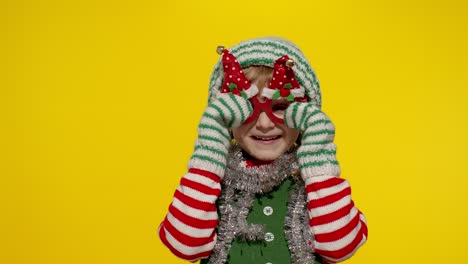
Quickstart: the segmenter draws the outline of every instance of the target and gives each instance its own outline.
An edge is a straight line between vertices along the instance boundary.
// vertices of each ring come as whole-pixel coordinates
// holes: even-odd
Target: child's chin
[[[277,150],[256,150],[251,153],[251,157],[252,155],[255,159],[263,161],[271,161],[275,160],[283,154],[284,153],[280,151],[276,149]]]

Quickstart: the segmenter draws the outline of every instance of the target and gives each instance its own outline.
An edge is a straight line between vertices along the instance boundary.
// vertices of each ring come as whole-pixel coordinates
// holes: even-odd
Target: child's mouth
[[[271,143],[280,138],[281,138],[281,135],[276,135],[278,136],[267,136],[269,137],[263,136],[251,136],[252,139],[261,143]]]

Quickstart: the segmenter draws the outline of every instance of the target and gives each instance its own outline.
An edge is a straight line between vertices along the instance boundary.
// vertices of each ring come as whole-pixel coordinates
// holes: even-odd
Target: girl
[[[299,263],[335,263],[349,258],[367,240],[367,228],[364,216],[353,204],[349,183],[339,177],[340,171],[335,155],[334,126],[326,115],[320,111],[321,99],[318,81],[308,61],[297,47],[288,41],[277,38],[261,38],[243,42],[229,50],[218,46],[218,51],[222,56],[215,67],[210,80],[209,104],[198,127],[198,138],[188,166],[189,170],[182,178],[166,217],[159,227],[158,233],[163,243],[178,257],[191,261],[202,259],[201,263]]]

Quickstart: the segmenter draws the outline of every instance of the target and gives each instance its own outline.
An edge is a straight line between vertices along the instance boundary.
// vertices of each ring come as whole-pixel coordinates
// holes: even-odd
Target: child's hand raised
[[[310,221],[309,225],[315,239],[312,246],[316,253],[320,254],[327,263],[335,263],[349,258],[367,239],[367,226],[365,218],[355,206],[351,198],[351,191],[349,183],[344,178],[339,178],[340,170],[336,157],[336,147],[334,143],[335,128],[331,121],[319,108],[312,104],[295,102],[286,109],[284,119],[287,126],[299,129],[302,134],[302,141],[297,153],[298,162],[300,166],[301,176],[305,183]]]
[[[217,175],[222,179],[223,177],[226,164],[226,158],[231,140],[229,132],[229,128],[239,127],[253,112],[252,107],[250,102],[241,96],[230,93],[220,95],[214,102],[209,104],[202,118],[198,127],[198,138],[196,143],[194,152],[189,163],[189,169],[196,168],[206,170]]]
[[[302,135],[301,142],[297,155],[299,164],[301,169],[301,174],[304,179],[311,177],[324,175],[337,176],[341,173],[336,157],[336,145],[333,143],[335,132],[334,126],[328,117],[316,106],[310,103],[306,103],[294,102],[286,108],[284,119],[287,126],[299,129]]]

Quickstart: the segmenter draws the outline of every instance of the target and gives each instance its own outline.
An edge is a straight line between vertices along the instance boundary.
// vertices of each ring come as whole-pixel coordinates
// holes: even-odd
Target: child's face
[[[241,148],[253,157],[259,160],[267,161],[276,159],[288,150],[294,143],[297,139],[299,134],[298,130],[293,128],[289,128],[282,124],[274,123],[263,111],[256,120],[252,122],[233,129],[233,136]],[[275,100],[272,104],[272,111],[274,115],[280,118],[283,118],[284,112],[289,103],[286,101],[280,100],[282,101]],[[259,98],[260,101],[264,100]]]

